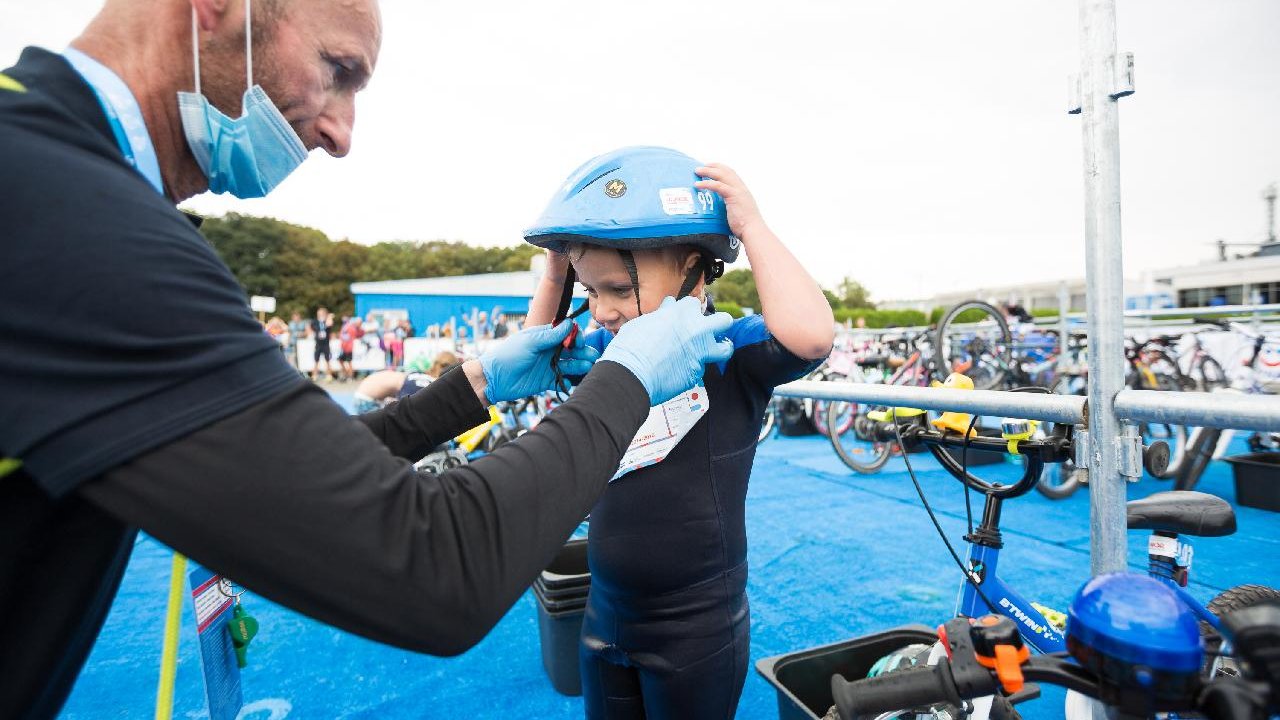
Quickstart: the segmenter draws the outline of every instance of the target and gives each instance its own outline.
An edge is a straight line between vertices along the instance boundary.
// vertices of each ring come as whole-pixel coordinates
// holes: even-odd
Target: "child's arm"
[[[532,327],[553,323],[563,290],[563,284],[569,268],[569,262],[567,254],[555,252],[549,249],[546,253],[547,257],[546,270],[540,281],[530,302],[529,309],[524,327]]]
[[[725,165],[714,163],[696,169],[698,174],[706,179],[696,183],[697,188],[715,191],[725,201],[730,229],[745,246],[762,305],[761,311],[770,333],[788,350],[800,358],[816,360],[829,356],[834,340],[834,319],[830,306],[817,283],[767,226],[750,192],[736,173]]]

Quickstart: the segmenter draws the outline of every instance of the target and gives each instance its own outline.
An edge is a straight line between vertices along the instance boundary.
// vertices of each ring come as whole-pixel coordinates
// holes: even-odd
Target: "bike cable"
[[[992,612],[996,612],[996,606],[986,595],[970,571],[966,569],[964,563],[959,557],[953,546],[947,537],[935,515],[911,466],[903,441],[899,425],[894,421],[894,427],[899,446],[903,448],[902,456],[910,478],[923,505],[939,536],[965,579],[974,589]]]
[[[925,509],[940,538],[965,579],[975,590],[991,611],[995,612],[996,607],[986,595],[970,571],[966,568],[955,549],[947,537],[925,495],[912,467],[904,445],[900,427],[895,420],[894,428],[908,474]],[[979,418],[976,414],[972,416],[964,437],[961,462],[963,472],[967,477],[967,457],[970,444],[969,431],[973,429]],[[972,534],[972,513],[968,482],[961,482],[965,487],[966,511],[969,533]],[[1049,393],[1048,389],[1035,386],[1023,386],[1010,389],[1010,392],[1026,392]]]

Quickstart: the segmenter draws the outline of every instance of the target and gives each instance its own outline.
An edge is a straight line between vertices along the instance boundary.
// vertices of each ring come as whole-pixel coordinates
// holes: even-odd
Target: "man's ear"
[[[231,0],[191,0],[191,4],[195,13],[198,29],[203,32],[213,32],[224,19],[227,13]]]

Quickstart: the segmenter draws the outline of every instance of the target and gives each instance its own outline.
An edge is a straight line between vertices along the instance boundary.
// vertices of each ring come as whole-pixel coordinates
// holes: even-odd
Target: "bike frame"
[[[1067,650],[1065,637],[1053,627],[1041,612],[997,575],[999,549],[969,542],[968,555],[968,566],[978,579],[978,587],[995,606],[988,606],[972,583],[966,581],[962,583],[957,602],[956,614],[970,617],[980,617],[990,612],[1006,616],[1017,625],[1025,641],[1041,653],[1063,652]]]
[[[957,599],[956,614],[968,617],[980,617],[991,612],[1008,617],[1017,625],[1025,641],[1042,654],[1067,651],[1065,639],[1031,603],[997,575],[1000,549],[969,542],[968,547],[968,566],[978,579],[978,587],[995,606],[989,606],[970,582],[963,582]],[[1172,588],[1185,606],[1194,612],[1198,618],[1221,631],[1220,620],[1173,579],[1157,572],[1154,567],[1147,574]],[[1179,538],[1185,547],[1191,544]]]

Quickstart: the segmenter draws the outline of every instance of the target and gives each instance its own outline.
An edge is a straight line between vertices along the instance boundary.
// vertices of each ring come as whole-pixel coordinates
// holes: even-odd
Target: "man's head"
[[[569,258],[578,279],[586,289],[592,318],[601,326],[615,333],[627,322],[640,314],[655,311],[666,296],[678,297],[689,273],[702,264],[702,252],[691,245],[673,245],[655,249],[631,251],[635,266],[635,283],[620,253],[614,249],[586,243],[571,243],[568,247]],[[701,297],[704,280],[699,280],[689,294]]]
[[[317,319],[322,321],[327,319],[329,315],[329,312],[326,307],[321,306],[317,308],[316,315]]]
[[[215,107],[230,118],[240,118],[242,98],[246,90],[245,0],[111,0],[73,45],[120,74],[138,101],[158,155],[167,193],[178,201],[207,190],[208,182],[187,146],[179,116],[176,92],[195,90],[192,38],[193,11],[199,46],[201,91]],[[381,21],[376,0],[252,0],[252,81],[263,89],[308,149],[321,148],[337,158],[349,152],[355,113],[353,96],[364,86],[376,63],[381,41]]]

